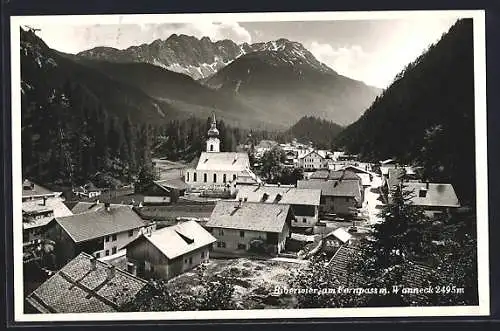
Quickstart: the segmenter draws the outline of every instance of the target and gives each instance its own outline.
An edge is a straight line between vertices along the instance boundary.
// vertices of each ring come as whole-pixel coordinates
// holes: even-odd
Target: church
[[[248,154],[243,152],[220,152],[220,145],[219,132],[216,126],[215,114],[213,114],[211,126],[208,131],[208,135],[206,143],[206,152],[201,153],[199,160],[195,169],[187,169],[185,172],[185,181],[192,189],[215,190],[219,190],[232,187],[232,183],[236,181],[239,176],[247,174],[250,170],[250,164]]]

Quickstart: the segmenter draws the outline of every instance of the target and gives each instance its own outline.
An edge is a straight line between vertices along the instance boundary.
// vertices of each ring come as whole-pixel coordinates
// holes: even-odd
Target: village
[[[249,158],[250,146],[240,146],[240,152],[223,152],[214,114],[207,134],[206,148],[193,163],[187,164],[159,158],[152,160],[155,178],[138,193],[132,185],[116,190],[97,187],[92,183],[73,189],[69,198],[61,192],[54,192],[37,183],[36,178],[24,179],[22,191],[25,311],[32,313],[114,312],[124,303],[132,301],[146,284],[153,280],[163,280],[187,291],[196,286],[196,270],[202,267],[212,274],[232,274],[238,279],[233,296],[238,308],[282,308],[291,305],[286,298],[273,296],[274,288],[287,286],[288,277],[307,267],[314,255],[327,255],[331,273],[345,279],[345,269],[361,238],[369,236],[374,225],[384,221],[380,217],[380,209],[391,201],[393,188],[403,185],[412,192],[411,203],[421,207],[430,218],[450,215],[461,206],[452,184],[427,182],[421,179],[418,169],[392,159],[361,162],[357,156],[338,151],[322,150],[295,140],[286,143],[264,140],[251,148],[253,155]],[[271,150],[278,150],[286,156],[281,166],[300,170],[303,176],[294,183],[270,183],[259,175],[260,160]]]

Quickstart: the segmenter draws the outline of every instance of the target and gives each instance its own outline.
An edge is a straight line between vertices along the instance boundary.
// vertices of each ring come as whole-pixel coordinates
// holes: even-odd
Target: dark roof
[[[331,180],[323,180],[312,179],[308,180],[299,180],[297,183],[297,188],[308,188],[321,189],[321,194],[324,196],[353,197],[358,200],[356,201],[361,201],[361,189],[359,181],[355,180],[345,180],[341,181]]]
[[[95,211],[99,210],[105,207],[105,203],[97,201],[93,202],[79,201],[71,208],[71,212],[74,214],[78,214]],[[111,204],[112,207],[120,206],[120,204]]]
[[[81,242],[101,237],[108,235],[126,231],[139,228],[145,225],[145,224],[137,213],[133,211],[131,207],[127,206],[119,206],[115,205],[110,207],[109,211],[103,208],[97,210],[64,217],[55,218],[55,220],[68,234],[75,242]]]
[[[91,271],[91,254],[81,253],[72,260],[39,287],[26,298],[27,302],[41,313],[95,313],[117,312],[120,306],[134,299],[138,292],[145,286],[147,282],[125,271],[115,268],[113,277],[107,278],[109,264],[96,260],[96,269]]]
[[[205,218],[209,218],[212,212],[215,207],[215,204],[209,204],[193,203],[191,204],[176,204],[165,206],[144,206],[136,209],[139,214],[143,219],[152,220],[172,220],[178,217],[188,217]]]
[[[190,187],[181,179],[179,178],[177,179],[168,179],[155,181],[156,184],[167,189],[185,190],[186,189]]]
[[[340,170],[338,171],[330,171],[328,178],[330,180],[340,180],[338,179],[347,180],[361,180],[359,176],[354,172],[349,170]]]
[[[328,179],[329,175],[329,170],[321,169],[323,170],[318,170],[311,174],[309,178],[312,179],[324,179],[324,180]]]
[[[290,205],[246,202],[241,203],[239,208],[239,201],[227,201],[221,200],[216,205],[209,220],[205,227],[240,229],[241,230],[251,230],[255,231],[281,233],[286,222],[290,207]]]

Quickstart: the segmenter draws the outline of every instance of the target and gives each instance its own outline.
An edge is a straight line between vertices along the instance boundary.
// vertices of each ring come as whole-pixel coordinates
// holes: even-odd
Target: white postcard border
[[[193,14],[68,15],[46,16],[11,16],[11,65],[12,107],[12,166],[14,279],[14,322],[80,321],[159,320],[268,319],[285,318],[290,319],[348,317],[414,317],[447,316],[486,316],[490,314],[489,277],[488,210],[487,149],[485,23],[485,10],[443,10],[439,11],[377,11],[355,12],[253,13]],[[479,306],[363,308],[288,309],[239,310],[183,312],[98,313],[92,314],[24,314],[22,246],[22,202],[21,135],[21,116],[20,37],[19,26],[35,24],[62,24],[67,25],[90,24],[125,24],[170,23],[206,20],[212,22],[304,21],[327,20],[426,19],[430,16],[447,17],[473,18],[474,42],[476,158],[478,264]]]

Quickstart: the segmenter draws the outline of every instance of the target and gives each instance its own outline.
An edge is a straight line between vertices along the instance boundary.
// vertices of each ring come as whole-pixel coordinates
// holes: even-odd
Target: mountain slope
[[[227,123],[242,127],[264,127],[277,128],[272,122],[255,120],[257,110],[250,107],[233,95],[211,89],[203,85],[186,75],[174,72],[146,63],[114,63],[106,61],[92,60],[77,57],[73,57],[78,63],[99,71],[114,80],[139,89],[151,97],[175,108],[177,112],[189,116],[193,115],[199,118],[206,119],[214,110],[218,117],[224,118]]]
[[[208,79],[205,84],[215,89],[226,91],[238,95],[254,107],[270,110],[269,115],[276,121],[290,125],[305,115],[320,117],[341,124],[349,124],[356,120],[375,98],[379,90],[368,86],[361,82],[350,79],[331,71],[320,69],[299,57],[277,51],[257,51],[240,57]]]
[[[143,122],[157,123],[167,120],[169,116],[176,113],[175,109],[165,103],[160,102],[152,98],[137,88],[112,79],[98,71],[79,64],[51,49],[39,38],[27,31],[21,31],[21,64],[23,84],[37,91],[31,96],[44,99],[52,94],[54,90],[59,89],[68,84],[79,85],[85,92],[88,98],[96,99],[112,114],[124,118],[130,116],[132,120]]]
[[[343,127],[332,122],[310,116],[304,116],[283,134],[283,140],[289,141],[294,138],[301,142],[307,143],[308,142],[312,142],[317,148],[326,149],[330,149],[335,138],[343,129]]]
[[[359,153],[367,159],[378,160],[396,156],[402,162],[421,164],[424,168],[426,177],[431,180],[452,182],[463,201],[473,202],[475,189],[474,73],[472,20],[459,20],[440,40],[398,75],[392,85],[378,98],[359,120],[345,129],[336,140],[336,145],[341,146],[353,153]]]

